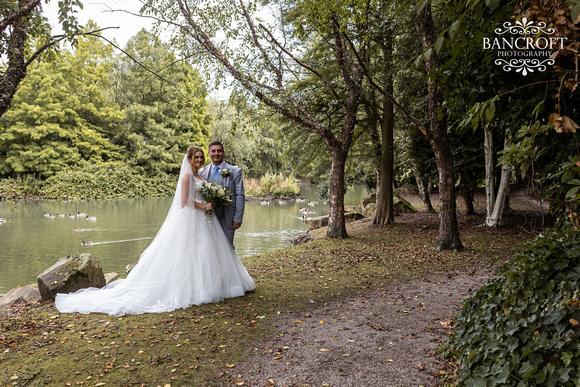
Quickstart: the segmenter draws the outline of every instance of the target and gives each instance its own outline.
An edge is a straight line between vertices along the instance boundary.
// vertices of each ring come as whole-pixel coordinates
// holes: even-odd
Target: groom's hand
[[[241,224],[240,222],[234,221],[233,220],[233,225],[232,227],[233,231],[234,231],[240,228]]]

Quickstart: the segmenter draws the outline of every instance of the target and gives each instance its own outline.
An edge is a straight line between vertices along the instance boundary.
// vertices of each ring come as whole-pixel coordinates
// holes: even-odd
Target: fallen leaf
[[[568,321],[574,326],[578,325],[578,321],[572,318]]]
[[[235,364],[226,364],[226,367],[231,368],[235,367]]]

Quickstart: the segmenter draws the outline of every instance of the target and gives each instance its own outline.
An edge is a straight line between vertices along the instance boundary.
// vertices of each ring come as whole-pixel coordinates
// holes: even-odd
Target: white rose
[[[221,188],[220,187],[217,191],[217,195],[220,197],[224,196],[225,194],[224,190]]]

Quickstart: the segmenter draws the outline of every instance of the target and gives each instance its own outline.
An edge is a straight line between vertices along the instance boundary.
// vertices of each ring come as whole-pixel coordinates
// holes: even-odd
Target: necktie
[[[216,179],[219,173],[219,170],[220,168],[216,166],[215,168],[214,166],[214,170],[212,180],[213,182]]]

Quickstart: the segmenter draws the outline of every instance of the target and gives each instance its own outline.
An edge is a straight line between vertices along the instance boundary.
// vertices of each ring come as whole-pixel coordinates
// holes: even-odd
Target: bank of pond
[[[104,272],[116,272],[124,275],[126,266],[135,261],[150,243],[164,220],[171,202],[172,197],[155,197],[149,198],[82,200],[22,200],[14,202],[0,201],[0,218],[5,218],[6,222],[0,223],[0,297],[16,286],[36,283],[36,277],[62,257],[75,253],[91,253],[101,262]],[[290,239],[309,229],[303,218],[328,215],[328,204],[316,200],[316,185],[302,185],[299,200],[247,200],[243,224],[235,235],[235,251],[241,258],[267,251],[290,247]],[[345,200],[345,205],[357,205],[367,193],[363,186],[348,189]]]

